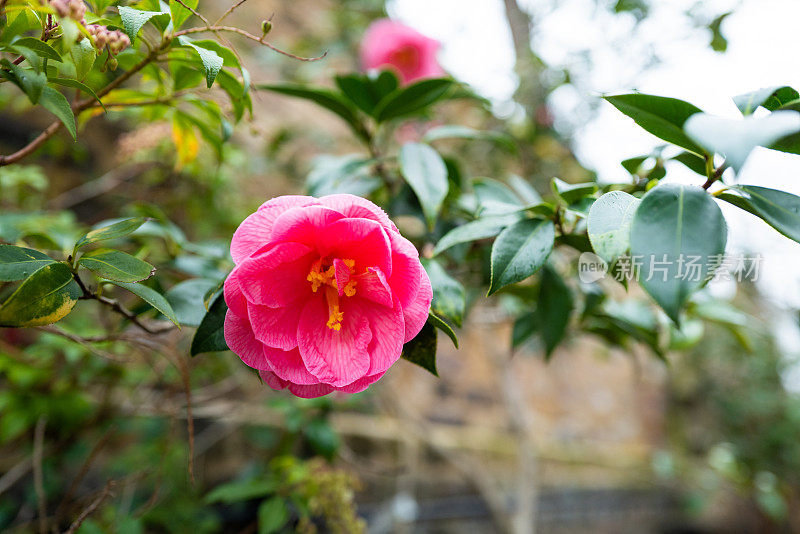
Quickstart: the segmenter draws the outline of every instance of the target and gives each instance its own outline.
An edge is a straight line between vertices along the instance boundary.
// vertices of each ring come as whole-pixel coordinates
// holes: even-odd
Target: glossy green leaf
[[[62,263],[52,263],[37,270],[22,283],[0,306],[0,326],[21,327],[40,326],[55,323],[67,315],[75,305],[82,294],[80,287],[76,283],[68,266]]]
[[[409,85],[397,90],[383,99],[374,110],[373,115],[378,122],[383,122],[393,119],[422,112],[434,103],[444,97],[453,86],[452,80],[446,79],[427,79]]]
[[[592,206],[589,212],[587,223],[589,240],[596,254],[606,262],[611,264],[630,250],[630,231],[632,219],[639,204],[640,200],[627,193],[620,191],[612,191],[601,196]]]
[[[800,112],[792,111],[776,111],[763,118],[746,117],[740,120],[725,119],[705,114],[697,114],[688,119],[685,125],[685,131],[694,140],[711,151],[724,155],[727,163],[737,171],[742,167],[752,150],[759,146],[768,147],[786,136],[800,131]]]
[[[641,156],[627,159],[622,161],[621,164],[631,175],[637,175],[645,161],[649,160],[649,156]]]
[[[402,147],[399,157],[401,172],[405,180],[417,196],[429,227],[433,228],[449,188],[446,165],[439,154],[428,145],[417,143],[407,143]]]
[[[105,249],[100,249],[84,254],[78,262],[79,265],[91,271],[98,276],[105,279],[121,282],[140,282],[152,276],[155,272],[156,268],[146,262],[119,250]]]
[[[501,132],[486,131],[478,130],[458,125],[445,125],[429,129],[423,137],[423,141],[429,143],[443,139],[454,139],[483,140],[492,142],[512,153],[516,148],[513,138]]]
[[[31,69],[25,69],[12,63],[8,59],[3,59],[0,63],[5,68],[0,70],[0,76],[4,77],[19,87],[28,97],[31,103],[35,104],[39,103],[47,82],[47,76],[42,72],[37,72]]]
[[[412,340],[404,344],[402,354],[402,358],[423,368],[438,378],[438,372],[436,366],[437,336],[436,326],[429,320]]]
[[[456,227],[443,236],[436,245],[434,252],[435,256],[455,245],[493,237],[499,234],[503,229],[519,220],[521,216],[520,214],[509,215],[483,218],[472,221]]]
[[[84,92],[89,95],[93,97],[101,106],[105,111],[105,106],[94,91],[93,89],[79,81],[73,79],[63,78],[58,78],[52,77],[48,78],[48,82],[59,85],[74,88]]]
[[[43,107],[52,113],[60,120],[71,135],[74,140],[76,140],[76,125],[73,112],[69,103],[64,95],[49,86],[44,86],[39,102]]]
[[[198,55],[202,63],[206,77],[207,87],[210,88],[223,66],[224,62],[223,58],[213,50],[201,47],[184,36],[180,36],[178,40],[181,45],[192,48]]]
[[[181,325],[196,327],[201,323],[207,312],[205,301],[205,295],[209,292],[221,287],[213,280],[201,278],[195,278],[181,282],[172,287],[165,295],[168,301],[172,307],[178,320]]]
[[[684,151],[670,159],[676,161],[677,161],[696,173],[702,176],[706,176],[706,163],[705,159],[690,152]]]
[[[555,238],[555,230],[552,222],[538,219],[524,219],[503,230],[494,242],[491,252],[491,280],[487,296],[492,294],[503,287],[524,280],[536,272],[543,266],[553,247]]]
[[[454,331],[449,324],[439,317],[432,312],[429,312],[428,322],[438,329],[446,334],[451,340],[456,350],[459,346],[458,339]]]
[[[175,0],[170,0],[169,4],[170,8],[171,17],[173,25],[173,30],[178,30],[183,24],[192,14],[192,10],[197,8],[199,0],[182,0],[179,2]]]
[[[788,103],[800,99],[800,93],[791,87],[787,86],[775,86],[761,89],[757,91],[736,96],[733,100],[740,112],[745,116],[750,115],[759,107],[764,107],[770,111],[774,111]]]
[[[466,292],[464,286],[458,281],[449,275],[439,262],[433,259],[423,259],[422,263],[430,280],[433,292],[433,299],[431,308],[436,315],[449,319],[460,328],[462,324],[466,303]]]
[[[637,93],[603,97],[620,111],[634,120],[637,124],[650,133],[670,143],[674,144],[698,155],[703,155],[705,151],[695,142],[687,136],[683,129],[686,120],[695,113],[701,113],[700,109],[689,103],[678,99]]]
[[[97,56],[96,51],[88,39],[82,39],[81,41],[73,45],[69,52],[75,68],[77,81],[83,81],[92,68]]]
[[[28,277],[41,268],[56,261],[37,250],[10,245],[0,244],[0,280],[5,282],[10,281],[22,280]]]
[[[642,263],[638,281],[675,323],[679,322],[680,311],[692,293],[703,285],[713,274],[713,267],[724,252],[727,238],[727,227],[721,211],[710,195],[699,187],[662,183],[651,190],[644,196],[635,213],[631,227],[631,255]]]
[[[258,534],[273,534],[280,531],[289,519],[288,508],[288,504],[283,497],[276,495],[262,502],[258,509]]]
[[[783,191],[751,185],[738,185],[733,188],[742,192],[745,196],[746,203],[750,209],[739,206],[758,216],[785,236],[800,243],[800,197]],[[728,198],[723,199],[735,204]]]
[[[111,280],[108,280],[110,283],[127,290],[139,297],[165,316],[177,326],[180,326],[173,309],[165,297],[153,289],[138,283],[129,283]]]
[[[76,242],[75,247],[76,251],[86,245],[112,239],[120,238],[129,235],[145,223],[147,219],[143,217],[136,217],[123,220],[110,225],[94,229],[86,233]]]
[[[208,504],[219,503],[230,504],[247,501],[258,498],[264,497],[274,492],[279,488],[279,484],[273,479],[253,479],[255,480],[237,481],[221,485],[216,487],[205,496],[204,502]]]
[[[141,29],[148,21],[154,17],[164,16],[165,19],[168,14],[158,11],[144,11],[125,6],[119,6],[118,9],[122,22],[124,28],[132,43],[135,43],[136,37]]]
[[[379,98],[374,89],[372,82],[367,76],[358,74],[350,74],[348,75],[336,76],[335,81],[338,88],[345,97],[357,107],[366,113],[371,114],[378,102]]]
[[[54,48],[47,43],[39,39],[31,37],[23,37],[14,41],[11,46],[16,49],[25,48],[34,52],[42,58],[58,62],[62,62],[62,57]]]
[[[222,294],[220,294],[211,305],[208,312],[202,320],[193,338],[190,350],[191,357],[203,353],[229,350],[224,335],[224,320],[228,309]]]
[[[536,327],[543,340],[546,358],[549,358],[552,353],[565,336],[574,304],[573,296],[570,289],[561,277],[552,267],[545,265],[542,271],[536,309],[535,320]]]
[[[266,90],[311,101],[324,108],[334,113],[347,122],[353,130],[355,132],[363,137],[365,135],[363,126],[358,118],[355,109],[348,104],[342,97],[332,91],[326,89],[292,84],[261,84],[256,86],[257,89]]]
[[[233,50],[212,39],[204,39],[200,40],[193,40],[192,43],[197,46],[214,52],[223,59],[223,66],[228,67],[239,69],[241,68],[240,62]]]
[[[597,184],[593,182],[580,183],[574,184],[565,182],[557,178],[553,178],[551,182],[551,187],[554,193],[568,205],[576,202],[587,196],[594,194],[597,190]]]

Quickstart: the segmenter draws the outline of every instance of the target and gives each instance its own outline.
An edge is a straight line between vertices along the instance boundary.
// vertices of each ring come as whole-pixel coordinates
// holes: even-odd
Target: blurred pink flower
[[[402,236],[387,215],[371,201],[351,195],[342,194],[316,198],[304,196],[282,196],[270,200],[245,219],[233,235],[231,253],[236,266],[224,283],[224,296],[229,309],[225,318],[224,334],[229,347],[249,366],[259,370],[262,378],[273,389],[287,389],[297,396],[311,398],[337,391],[351,393],[360,392],[379,379],[400,356],[403,344],[417,335],[427,319],[432,296],[430,282],[420,262],[416,248]]]
[[[366,32],[361,44],[361,57],[363,68],[367,70],[388,67],[392,67],[399,76],[402,83],[406,84],[424,78],[441,76],[445,74],[438,62],[436,55],[440,45],[439,41],[430,38],[407,26],[389,19],[382,19],[372,23]]]

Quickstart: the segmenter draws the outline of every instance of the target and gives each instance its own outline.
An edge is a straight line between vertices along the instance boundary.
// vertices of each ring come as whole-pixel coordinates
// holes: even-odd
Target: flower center
[[[392,55],[392,62],[398,67],[402,69],[413,69],[417,68],[419,61],[419,52],[416,47],[408,45],[398,48]]]
[[[351,259],[335,260],[331,263],[325,262],[321,258],[313,264],[307,278],[311,285],[312,291],[316,293],[323,286],[328,307],[329,316],[326,326],[336,331],[340,331],[344,315],[339,306],[339,298],[343,296],[351,297],[356,294],[357,281],[352,277],[355,273],[355,261]]]

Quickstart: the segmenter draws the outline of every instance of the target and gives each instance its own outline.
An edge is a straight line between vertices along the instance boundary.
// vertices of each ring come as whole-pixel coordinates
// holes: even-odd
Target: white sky
[[[552,67],[567,66],[577,73],[575,86],[563,86],[551,98],[557,126],[573,132],[574,148],[582,164],[597,171],[601,182],[626,182],[630,178],[619,162],[630,157],[647,154],[660,143],[611,106],[598,101],[601,94],[635,90],[686,99],[707,112],[734,118],[741,116],[730,97],[768,86],[788,84],[800,89],[800,61],[794,52],[800,49],[800,0],[651,0],[651,17],[637,27],[633,15],[614,16],[596,6],[596,0],[521,0],[537,21],[533,40],[536,52]],[[389,7],[390,15],[443,42],[440,60],[447,70],[492,100],[501,113],[516,87],[513,46],[505,19],[502,0],[394,0]],[[731,206],[722,205],[730,229],[728,252],[747,251],[763,254],[759,285],[767,298],[782,307],[800,307],[800,245],[778,234],[758,219]],[[759,148],[752,156],[736,181],[781,189],[800,195],[800,157]],[[729,41],[728,51],[722,55],[709,48],[710,32],[699,27],[684,13],[690,8],[711,20],[715,15],[736,9],[723,23],[722,31]],[[700,185],[702,180],[676,162],[668,167],[668,179]],[[662,60],[655,65],[646,64],[653,51]],[[790,335],[784,327],[781,338]],[[795,351],[800,342],[791,343]]]

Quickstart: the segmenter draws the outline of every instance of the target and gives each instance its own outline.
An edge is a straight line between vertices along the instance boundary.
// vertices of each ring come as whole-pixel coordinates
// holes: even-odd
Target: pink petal
[[[240,357],[245,364],[256,369],[269,369],[266,359],[263,352],[263,345],[259,342],[255,338],[249,324],[246,319],[242,318],[228,310],[224,323],[224,336],[229,348]]]
[[[226,279],[223,286],[223,295],[226,303],[230,311],[243,318],[248,318],[247,302],[240,288],[238,278],[238,267],[233,269]]]
[[[368,299],[389,308],[393,307],[393,293],[383,273],[378,269],[374,267],[369,267],[366,273],[357,277],[357,295],[362,298]]]
[[[363,272],[369,267],[377,267],[385,273],[391,273],[391,252],[390,243],[386,233],[381,225],[377,222],[365,219],[340,219],[319,232],[320,256],[338,257],[344,259],[354,259],[356,272]]]
[[[351,394],[360,392],[366,389],[373,383],[380,379],[385,373],[379,373],[374,375],[364,377],[356,381],[349,385],[340,388],[336,388],[336,390],[343,393],[347,393]]]
[[[432,297],[432,289],[431,284],[426,272],[422,269],[420,279],[420,288],[415,298],[410,305],[403,307],[403,313],[405,320],[405,334],[404,343],[406,343],[415,337],[421,330],[428,318]]]
[[[239,264],[270,241],[272,228],[276,219],[284,212],[289,209],[319,203],[314,197],[300,196],[291,196],[287,195],[271,199],[262,205],[259,209],[244,220],[234,233],[231,244],[231,255],[235,263]]]
[[[264,370],[260,370],[259,375],[264,382],[271,388],[275,390],[282,390],[286,388],[289,384],[289,383],[281,379],[274,374],[270,371]]]
[[[297,326],[302,305],[297,304],[276,308],[272,308],[267,306],[249,303],[247,307],[250,322],[255,338],[262,343],[270,347],[286,351],[293,349],[297,346]]]
[[[307,369],[322,382],[338,387],[345,386],[364,376],[370,365],[368,346],[372,336],[368,318],[360,313],[360,309],[352,307],[352,299],[344,299],[340,301],[344,316],[340,330],[336,331],[326,326],[329,316],[328,306],[325,297],[320,294],[318,297],[309,299],[303,309],[298,326],[298,348]]]
[[[299,299],[311,294],[311,286],[306,279],[313,263],[317,259],[308,246],[297,243],[279,243],[264,253],[252,257],[240,264],[238,278],[240,286],[244,295],[249,302],[273,307],[285,306]]]
[[[306,385],[289,384],[289,391],[298,397],[305,398],[314,398],[326,395],[334,391],[334,388],[326,384]]]
[[[297,349],[286,351],[264,347],[264,354],[268,364],[273,373],[283,380],[296,384],[303,385],[307,385],[320,384],[319,380],[308,372]]]
[[[393,269],[389,278],[389,284],[392,289],[393,294],[397,296],[401,304],[404,308],[410,305],[418,293],[420,285],[420,273],[425,273],[419,260],[419,253],[411,242],[399,234],[389,233],[392,250],[392,259]]]
[[[275,242],[296,242],[315,247],[321,230],[337,220],[344,218],[342,214],[335,210],[321,206],[307,206],[307,207],[289,209],[283,213],[276,219],[272,229],[271,239]]]
[[[358,307],[362,315],[369,318],[369,325],[372,335],[368,349],[370,356],[370,366],[366,376],[383,373],[400,358],[405,337],[405,322],[402,308],[396,300],[394,308],[387,308],[363,299],[353,301],[353,307]]]
[[[331,208],[341,213],[346,217],[351,218],[366,218],[378,222],[387,229],[398,231],[395,225],[384,211],[378,206],[364,198],[349,194],[335,194],[322,197],[319,200],[320,204]]]
[[[344,290],[351,278],[350,268],[345,264],[343,260],[336,258],[333,263],[335,275],[335,281],[339,296],[344,296]]]

